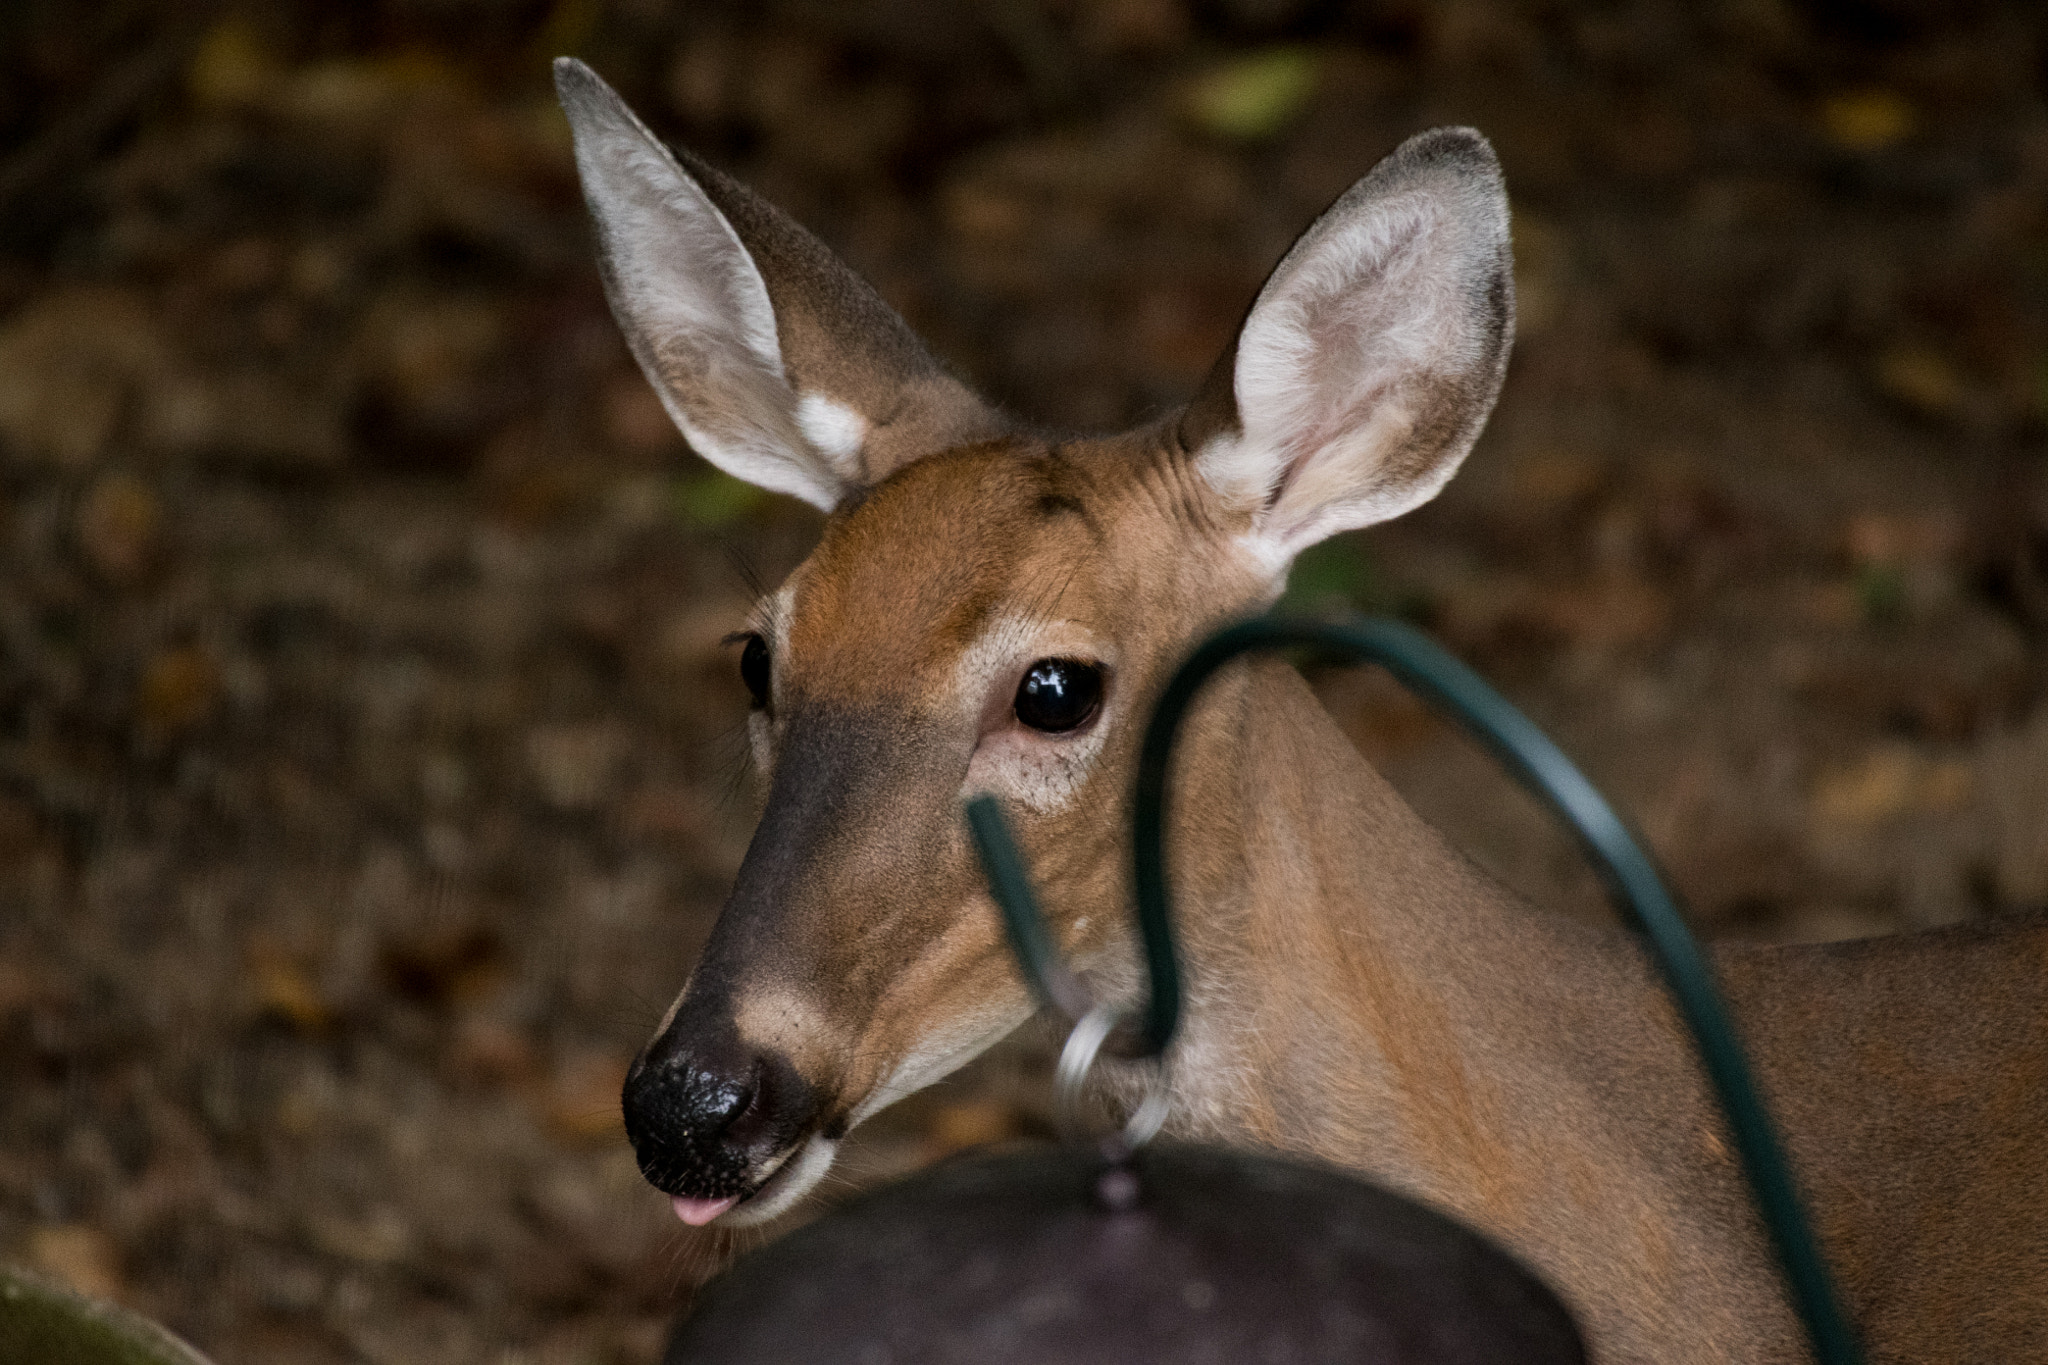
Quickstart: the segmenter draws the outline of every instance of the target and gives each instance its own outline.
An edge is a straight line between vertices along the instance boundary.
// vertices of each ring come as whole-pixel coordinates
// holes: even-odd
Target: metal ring
[[[1121,1022],[1118,1011],[1106,1003],[1096,1003],[1076,1022],[1063,1047],[1055,1073],[1055,1117],[1062,1134],[1079,1142],[1086,1137],[1078,1106],[1088,1077],[1105,1041]],[[1105,1146],[1115,1145],[1118,1159],[1144,1147],[1161,1129],[1171,1106],[1163,1058],[1153,1057],[1150,1082],[1143,1100],[1114,1137],[1102,1140]]]

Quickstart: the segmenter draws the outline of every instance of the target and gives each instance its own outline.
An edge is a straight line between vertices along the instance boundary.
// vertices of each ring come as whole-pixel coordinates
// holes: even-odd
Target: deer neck
[[[1462,1204],[1512,1202],[1507,1183],[1529,1096],[1553,1061],[1530,1050],[1553,1030],[1521,985],[1533,973],[1539,996],[1562,988],[1606,999],[1639,996],[1637,976],[1605,935],[1536,911],[1490,881],[1425,824],[1355,750],[1292,667],[1262,661],[1221,680],[1189,737],[1173,821],[1181,922],[1189,963],[1189,1005],[1173,1081],[1184,1133],[1214,1140],[1282,1147],[1379,1172],[1396,1183]],[[1518,1079],[1500,1080],[1504,1060]]]

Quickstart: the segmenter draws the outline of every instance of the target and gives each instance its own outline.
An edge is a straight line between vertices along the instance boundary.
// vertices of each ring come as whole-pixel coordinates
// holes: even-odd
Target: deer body
[[[1665,1362],[1801,1360],[1805,1348],[1744,1180],[1689,1040],[1634,938],[1548,915],[1505,892],[1448,846],[1359,758],[1292,668],[1267,663],[1217,687],[1197,743],[1218,756],[1176,796],[1176,809],[1242,812],[1236,828],[1181,829],[1212,856],[1178,873],[1188,958],[1230,968],[1198,972],[1175,1077],[1184,1131],[1211,1141],[1285,1148],[1365,1171],[1487,1229],[1546,1272],[1587,1326],[1598,1358]],[[1724,947],[1715,963],[1848,1302],[1875,1361],[2032,1360],[2048,1345],[2048,1106],[2048,924],[2039,920],[1807,948]]]
[[[819,547],[755,613],[740,668],[756,701],[751,737],[770,786],[761,824],[701,960],[626,1082],[625,1117],[643,1171],[690,1223],[771,1219],[818,1183],[848,1128],[987,1048],[1032,1013],[967,843],[959,806],[978,791],[1006,801],[1064,951],[1115,987],[1133,977],[1127,898],[1128,795],[1142,717],[1175,664],[1213,626],[1271,603],[1300,548],[1433,497],[1468,451],[1498,390],[1512,327],[1505,192],[1484,140],[1457,129],[1414,138],[1338,201],[1278,266],[1204,388],[1184,411],[1121,437],[1057,438],[1017,425],[948,376],[877,296],[809,235],[707,165],[670,155],[587,69],[557,65],[614,308],[643,368],[695,448],[723,469],[831,512]],[[1191,1137],[1295,1150],[1353,1168],[1458,1213],[1528,1258],[1566,1297],[1601,1361],[1795,1361],[1804,1347],[1689,1044],[1635,943],[1527,907],[1454,853],[1364,764],[1290,668],[1243,662],[1210,684],[1177,757],[1173,856],[1191,988],[1175,1065],[1176,1131]],[[1879,1360],[2048,1358],[2048,925],[1832,949],[1722,954],[1723,975],[1848,1294]]]

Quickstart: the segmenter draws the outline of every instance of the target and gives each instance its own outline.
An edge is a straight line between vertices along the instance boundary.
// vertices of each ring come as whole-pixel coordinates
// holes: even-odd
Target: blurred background
[[[1939,0],[1358,0],[388,0],[250,5],[12,0],[0,22],[0,1252],[157,1315],[223,1361],[631,1365],[655,1359],[665,1318],[726,1246],[682,1230],[637,1175],[616,1120],[621,1073],[680,983],[742,853],[751,823],[735,657],[718,641],[808,547],[817,518],[710,472],[674,435],[607,317],[546,59],[574,52],[615,82],[654,127],[737,172],[823,235],[992,397],[1040,420],[1087,429],[1133,422],[1185,397],[1294,233],[1404,135],[1469,122],[1494,139],[1514,198],[1521,335],[1498,416],[1452,490],[1415,517],[1318,550],[1296,574],[1295,605],[1396,611],[1433,629],[1551,727],[1638,820],[1710,933],[1811,940],[1934,925],[2048,902],[2048,26],[2038,5]],[[1571,913],[1604,914],[1567,841],[1478,757],[1381,679],[1334,671],[1317,681],[1356,739],[1433,820],[1526,893]],[[983,1139],[1042,1129],[1043,1037],[1027,1037],[875,1123],[849,1156],[847,1186]]]

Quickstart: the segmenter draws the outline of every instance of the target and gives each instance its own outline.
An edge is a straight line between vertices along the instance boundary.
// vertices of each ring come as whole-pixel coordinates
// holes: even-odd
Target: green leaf
[[[712,530],[722,529],[750,515],[766,504],[768,496],[758,488],[717,470],[711,470],[678,483],[675,494],[675,504],[678,513],[686,523],[699,529]]]
[[[1283,614],[1320,615],[1336,611],[1372,611],[1386,609],[1385,593],[1377,571],[1363,545],[1352,537],[1340,536],[1310,547],[1297,558],[1290,572],[1288,586],[1278,608]]]
[[[1863,567],[1856,576],[1855,589],[1865,622],[1877,626],[1895,625],[1901,621],[1906,611],[1906,582],[1897,565],[1877,563]]]
[[[1319,63],[1314,53],[1300,47],[1273,48],[1232,61],[1197,79],[1187,90],[1187,113],[1196,126],[1211,134],[1243,141],[1260,141],[1280,132],[1303,112],[1319,81]]]

